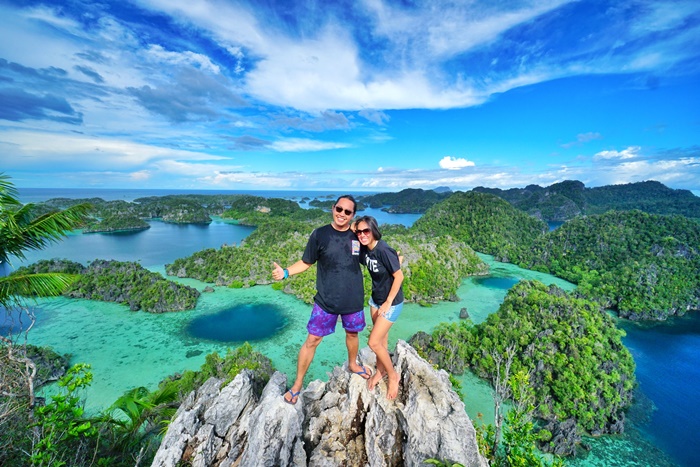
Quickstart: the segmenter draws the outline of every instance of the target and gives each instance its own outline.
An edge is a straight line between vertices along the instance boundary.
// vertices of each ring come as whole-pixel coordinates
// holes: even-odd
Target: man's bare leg
[[[299,352],[297,364],[297,376],[290,390],[295,394],[300,392],[303,386],[303,381],[306,373],[315,355],[315,352],[323,337],[308,334],[307,338]],[[288,391],[284,396],[285,400],[291,403],[296,403],[297,396],[292,397],[292,395]]]
[[[359,338],[357,332],[350,332],[346,330],[346,344],[348,352],[348,367],[350,372],[359,374],[365,379],[369,379],[371,375],[371,370],[357,363],[357,357],[359,350]]]

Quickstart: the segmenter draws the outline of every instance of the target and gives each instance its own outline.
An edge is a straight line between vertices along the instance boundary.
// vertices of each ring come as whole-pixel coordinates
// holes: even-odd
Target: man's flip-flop
[[[367,380],[372,376],[372,372],[371,370],[367,371],[368,369],[367,367],[363,366],[361,371],[351,372],[358,375],[360,375],[363,379]]]
[[[291,396],[289,400],[283,396],[283,400],[287,403],[291,405],[295,405],[298,400],[298,396],[300,395],[301,391],[296,392],[296,393],[292,391],[292,388],[285,393],[285,396],[288,392]]]

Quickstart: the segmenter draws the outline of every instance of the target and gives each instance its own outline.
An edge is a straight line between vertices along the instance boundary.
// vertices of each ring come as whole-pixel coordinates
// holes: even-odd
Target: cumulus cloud
[[[445,156],[444,158],[439,161],[439,166],[444,169],[449,170],[459,170],[466,167],[471,167],[475,165],[474,162],[468,160],[463,158],[457,158],[449,156]]]
[[[607,150],[598,152],[594,156],[594,160],[610,160],[631,159],[637,157],[642,147],[636,146],[631,146],[621,151],[613,150]]]

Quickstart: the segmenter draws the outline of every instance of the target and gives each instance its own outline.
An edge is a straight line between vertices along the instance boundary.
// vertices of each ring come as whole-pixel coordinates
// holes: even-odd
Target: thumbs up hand
[[[275,262],[273,262],[273,266],[272,277],[273,279],[278,281],[284,279],[284,271],[283,269],[280,265]]]

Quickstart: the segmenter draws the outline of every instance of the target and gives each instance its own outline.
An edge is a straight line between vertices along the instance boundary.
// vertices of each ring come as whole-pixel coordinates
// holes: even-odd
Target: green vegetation
[[[111,231],[113,226],[130,228],[141,224],[133,219],[160,219],[165,222],[180,223],[211,224],[211,216],[221,215],[236,200],[245,195],[170,195],[139,198],[131,202],[120,200],[106,201],[100,198],[78,199],[54,198],[33,207],[38,212],[47,212],[59,209],[66,209],[81,203],[90,203],[94,208],[92,214],[94,218],[93,223],[99,227],[106,221],[104,230]]]
[[[546,231],[546,225],[541,221],[518,210],[505,201],[493,195],[471,192],[466,193],[458,192],[429,209],[421,218],[417,220],[411,230],[420,232],[432,237],[448,233],[458,240],[462,241],[477,251],[493,255],[500,261],[509,262],[523,251],[529,250],[537,238]]]
[[[89,417],[85,412],[82,391],[91,384],[93,377],[88,364],[78,364],[69,369],[57,384],[58,390],[49,397],[45,405],[39,405],[34,409],[15,410],[9,413],[2,412],[0,438],[3,448],[0,452],[0,465],[64,466],[129,466],[150,464],[160,444],[160,439],[177,408],[191,391],[212,377],[220,378],[225,386],[244,369],[252,372],[254,390],[260,393],[274,371],[270,360],[246,343],[237,349],[229,349],[224,358],[215,353],[208,355],[199,371],[187,371],[163,380],[154,392],[140,386],[127,391],[104,412]]]
[[[411,341],[428,360],[455,373],[461,373],[468,366],[481,377],[490,378],[495,384],[503,362],[508,361],[514,375],[524,372],[530,376],[534,399],[538,404],[533,413],[538,418],[551,424],[546,428],[551,433],[558,430],[571,419],[580,430],[595,434],[620,431],[624,420],[623,411],[630,405],[635,384],[634,363],[631,355],[621,342],[622,331],[616,329],[613,320],[594,302],[572,296],[554,286],[547,287],[537,281],[524,281],[511,288],[497,313],[490,315],[484,323],[474,326],[466,322],[439,325],[430,338],[423,335]],[[510,393],[516,403],[521,402],[518,391]],[[569,448],[556,452],[573,453],[573,439]],[[556,449],[561,447],[544,443],[543,449]]]
[[[156,313],[193,309],[200,294],[196,289],[167,280],[157,273],[150,272],[137,263],[100,260],[95,260],[86,268],[78,263],[62,260],[43,260],[31,265],[20,268],[9,276],[42,273],[50,271],[70,272],[78,275],[74,282],[65,289],[64,295],[71,298],[81,298],[119,303],[127,305],[134,311],[140,310]]]
[[[465,277],[488,274],[488,268],[466,243],[450,235],[441,235],[431,236],[422,232],[396,225],[383,225],[382,229],[383,239],[404,256],[402,268],[405,277],[403,287],[406,301],[425,305],[446,300],[457,301],[456,292]],[[365,284],[365,290],[368,295],[371,290],[371,283],[368,279]]]
[[[124,231],[137,231],[149,229],[150,225],[140,218],[130,215],[118,216],[120,215],[113,215],[99,221],[93,222],[83,229],[83,233],[109,232]]]
[[[200,203],[186,195],[181,196],[172,196],[141,198],[134,201],[140,205],[137,212],[140,217],[153,218],[161,218],[164,222],[179,223],[206,224],[211,223],[211,218],[207,210]]]
[[[223,359],[217,352],[205,356],[205,362],[198,371],[188,370],[181,374],[175,375],[165,379],[159,385],[159,389],[175,392],[178,396],[181,402],[190,392],[198,388],[211,377],[222,379],[222,387],[229,383],[244,369],[252,372],[255,389],[259,395],[275,370],[269,358],[253,350],[252,346],[247,342],[235,349],[228,349],[227,353]]]
[[[562,458],[555,456],[550,462],[537,448],[539,438],[536,433],[533,421],[533,416],[535,405],[534,394],[529,382],[529,373],[521,371],[507,378],[503,385],[509,394],[518,394],[517,401],[505,416],[505,422],[502,439],[498,437],[498,429],[492,425],[476,425],[477,443],[479,447],[479,451],[488,461],[490,466],[499,467],[563,467],[565,464]],[[464,467],[464,465],[447,460],[427,459],[427,464],[443,467]],[[499,412],[498,418],[504,418]]]
[[[414,189],[405,189],[395,193],[382,193],[374,195],[363,196],[358,199],[364,204],[368,204],[372,208],[382,208],[382,210],[393,213],[424,213],[429,208],[452,195],[452,192],[437,192],[432,190]]]
[[[431,208],[410,230],[434,237],[446,232],[480,252],[491,254],[498,260],[515,263],[521,267],[552,274],[577,284],[580,293],[608,308],[615,309],[621,317],[632,319],[664,319],[670,315],[680,315],[700,308],[700,223],[680,216],[662,216],[634,210],[581,217],[569,221],[554,231],[546,232],[544,224],[493,195],[473,192],[465,193],[458,192]],[[576,182],[565,182],[558,185],[558,189],[582,204]]]
[[[90,455],[88,445],[97,437],[98,431],[92,421],[83,417],[84,413],[79,394],[79,390],[89,386],[92,380],[92,375],[89,371],[90,365],[80,364],[69,369],[67,373],[58,383],[60,393],[50,396],[51,401],[45,405],[37,407],[35,411],[36,420],[34,424],[36,441],[32,445],[29,463],[33,466],[52,466],[79,465],[80,461]]]
[[[475,192],[488,193],[501,197],[516,207],[532,215],[548,221],[564,221],[585,215],[600,214],[613,210],[624,211],[634,209],[653,214],[677,214],[696,219],[700,218],[700,199],[687,190],[677,190],[671,189],[656,181],[649,181],[626,184],[587,188],[580,181],[565,181],[546,187],[531,185],[524,188],[516,188],[505,190],[481,187],[473,188]]]
[[[614,212],[572,220],[541,237],[530,250],[522,250],[513,261],[525,268],[547,272],[577,284],[580,293],[618,311],[621,317],[633,319],[664,319],[670,315],[683,315],[686,311],[700,309],[700,224],[680,216],[665,216],[649,214],[640,211]]]
[[[319,209],[314,209],[306,210],[300,207],[296,202],[279,198],[268,198],[246,195],[241,195],[231,203],[230,208],[222,213],[220,217],[237,220],[241,223],[251,225],[260,225],[269,223],[273,220],[276,222],[282,220],[308,221],[313,222],[328,215]]]

